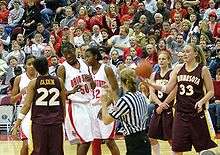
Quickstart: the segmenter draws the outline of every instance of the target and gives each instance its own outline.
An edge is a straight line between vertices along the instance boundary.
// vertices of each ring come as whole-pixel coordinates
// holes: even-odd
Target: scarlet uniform
[[[105,64],[101,64],[101,65],[97,73],[95,74],[92,73],[92,69],[90,67],[90,72],[92,75],[94,82],[95,80],[96,86],[93,93],[93,95],[94,95],[92,100],[91,101],[92,105],[92,109],[93,121],[92,125],[94,125],[94,129],[93,130],[94,134],[94,138],[99,139],[105,139],[114,138],[115,132],[115,124],[113,121],[111,124],[107,125],[104,124],[102,120],[98,119],[98,112],[99,112],[101,108],[101,104],[100,100],[101,96],[104,92],[104,90],[103,86],[110,86],[109,83],[109,82],[105,73]]]
[[[46,155],[50,154],[63,155],[63,128],[62,124],[64,121],[64,112],[63,105],[60,94],[61,88],[60,80],[56,77],[51,76],[47,75],[49,76],[40,76],[36,79],[35,92],[33,100],[31,115],[32,125],[32,129],[33,149],[34,147],[32,154],[35,155]]]
[[[90,85],[85,79],[85,75],[89,75],[89,70],[88,66],[84,63],[82,59],[78,59],[80,65],[79,69],[74,68],[65,61],[63,65],[65,69],[65,87],[67,91],[71,91],[76,85],[82,85],[81,90],[75,93],[68,96],[69,102],[67,106],[66,107],[67,114],[65,120],[65,127],[67,135],[68,138],[71,143],[85,142],[89,142],[93,140],[92,125],[91,119],[92,121],[91,107],[90,102],[93,97],[91,90]]]
[[[31,119],[30,121],[31,116],[31,112],[30,110],[22,121],[21,126],[20,136],[21,140],[24,140],[29,138],[30,136],[30,131]],[[23,72],[20,76],[20,78],[19,87],[20,91],[26,87],[27,87],[30,81],[31,81],[27,75],[26,71],[24,74]],[[21,101],[19,106],[18,107],[18,113],[19,113],[21,108],[22,108],[24,100],[26,95],[22,95]]]
[[[202,71],[203,65],[199,64],[193,71],[189,72],[185,69],[185,65],[181,68],[177,75],[177,85],[178,87],[176,99],[176,112],[173,125],[172,146],[173,151],[178,152],[182,152],[191,151],[192,144],[197,152],[215,147],[217,146],[213,139],[214,138],[212,134],[214,130],[209,117],[207,114],[207,111],[204,106],[202,112],[198,113],[196,109],[194,108],[196,103],[201,100],[204,96],[204,88],[203,90],[204,81],[202,77]]]
[[[172,131],[173,113],[172,108],[173,102],[171,102],[169,108],[162,111],[161,115],[157,113],[156,110],[159,106],[160,105],[155,104],[155,109],[150,123],[149,130],[149,137],[151,138],[163,140],[170,140],[172,137]],[[170,70],[162,77],[159,72],[156,73],[154,79],[156,83],[157,84],[162,85],[162,86],[167,84],[169,80],[170,76],[171,70]],[[167,98],[168,94],[156,90],[155,93],[160,101],[162,102]]]

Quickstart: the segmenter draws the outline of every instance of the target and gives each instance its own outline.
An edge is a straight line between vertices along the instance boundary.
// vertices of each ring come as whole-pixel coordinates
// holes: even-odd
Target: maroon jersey
[[[63,122],[64,121],[64,117],[63,104],[61,100],[60,91],[61,91],[61,87],[59,79],[56,77],[51,76],[47,75],[49,76],[41,76],[37,77],[36,81],[34,98],[32,106],[32,114],[31,118],[32,122],[44,125],[54,124],[58,124]]]
[[[196,109],[194,107],[196,103],[204,97],[203,83],[204,83],[202,76],[202,71],[203,65],[201,64],[198,65],[193,71],[189,72],[185,69],[185,63],[182,68],[180,70],[177,75],[177,84],[178,84],[176,100],[176,108],[177,112],[190,113],[195,113],[196,111]]]
[[[167,84],[170,78],[170,76],[171,70],[169,70],[164,76],[163,78],[160,74],[160,72],[157,72],[155,75],[154,79],[156,83],[157,84],[162,86]],[[167,98],[168,94],[162,92],[157,90],[155,90],[155,93],[160,101],[162,102]]]

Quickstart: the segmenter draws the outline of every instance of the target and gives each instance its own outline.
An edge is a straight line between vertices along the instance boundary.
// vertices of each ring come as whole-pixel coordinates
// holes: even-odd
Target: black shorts
[[[173,125],[172,144],[172,150],[176,152],[182,152],[191,151],[192,145],[193,145],[197,153],[201,151],[216,147],[217,145],[211,138],[209,131],[209,128],[207,122],[206,116],[204,111],[200,112],[202,113],[188,114],[177,112],[176,113],[174,119]]]
[[[125,135],[125,140],[127,151],[126,155],[151,155],[151,146],[148,138],[147,135],[146,131],[141,131],[143,132],[139,132],[126,136]]]
[[[173,112],[172,108],[168,108],[170,109],[164,110],[161,114],[157,114],[156,109],[155,109],[152,117],[150,122],[148,134],[149,138],[151,138],[163,140],[171,140],[172,136],[172,132],[173,116]]]
[[[31,155],[64,155],[63,146],[63,140],[64,142],[63,135],[63,128],[62,124],[48,125],[43,125],[32,123],[32,131],[33,149],[33,153],[32,151]]]

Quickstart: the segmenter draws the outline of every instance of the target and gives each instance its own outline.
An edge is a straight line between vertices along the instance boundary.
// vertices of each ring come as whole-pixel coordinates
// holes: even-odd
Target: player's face
[[[68,52],[63,54],[66,60],[70,65],[74,65],[77,61],[76,56],[74,52]]]
[[[27,60],[26,65],[26,72],[29,74],[35,74],[36,72],[35,68],[33,67],[33,63],[35,59],[33,58],[31,58]]]
[[[189,63],[187,62],[192,62],[196,57],[196,52],[194,52],[193,47],[187,45],[187,46],[184,47],[183,52],[183,58],[184,62]]]
[[[95,61],[95,57],[89,52],[86,52],[85,54],[85,58],[86,62],[89,66],[93,66]]]
[[[168,67],[169,61],[168,56],[167,55],[162,53],[162,54],[159,55],[158,59],[158,63],[161,68]]]

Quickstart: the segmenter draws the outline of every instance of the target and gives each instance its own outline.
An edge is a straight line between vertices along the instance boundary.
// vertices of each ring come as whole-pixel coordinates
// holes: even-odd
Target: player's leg
[[[204,150],[207,150],[211,148],[217,147],[217,143],[215,141],[215,133],[214,129],[212,125],[211,119],[209,114],[208,111],[202,111],[194,116],[191,121],[191,133],[192,137],[193,145],[196,151],[196,152],[200,152]]]
[[[92,142],[92,155],[101,155],[101,146],[102,140],[100,139],[94,139]]]
[[[120,155],[120,153],[119,149],[114,140],[115,139],[107,139],[109,140],[105,140],[105,142],[110,151],[112,155]]]
[[[101,155],[101,148],[102,140],[101,133],[100,129],[101,131],[99,124],[99,120],[98,115],[100,111],[101,106],[99,105],[93,105],[91,106],[92,120],[92,124],[93,132],[94,140],[92,142],[92,155]]]
[[[90,145],[90,142],[84,142],[86,143],[78,144],[77,147],[77,155],[87,155]]]
[[[32,151],[31,155],[48,155],[48,138],[49,140],[48,132],[48,128],[45,127],[45,126],[33,123],[32,124],[32,132],[33,148],[33,153]]]
[[[26,138],[24,141],[23,139],[22,146],[20,151],[20,155],[28,155],[28,141]]]
[[[191,117],[187,114],[182,113],[178,112],[176,112],[174,118],[172,133],[172,151],[174,151],[174,154],[177,155],[182,155],[183,153],[184,152],[191,151],[192,147],[192,143],[191,132],[190,125]]]
[[[49,150],[49,154],[47,155],[64,155],[63,146],[63,140],[64,142],[63,135],[63,128],[62,124],[55,124],[57,125],[52,125],[48,126],[49,135],[48,138],[49,136],[48,144]]]
[[[151,147],[152,151],[152,155],[160,155],[160,146],[158,141],[156,140],[158,139],[149,138],[150,140]]]

